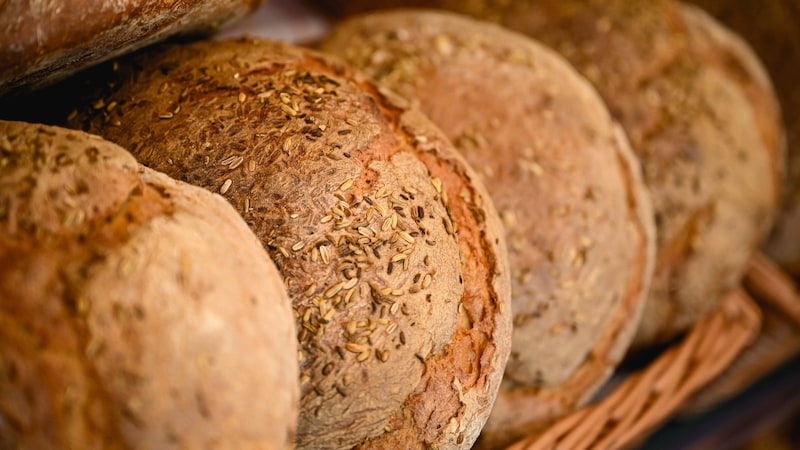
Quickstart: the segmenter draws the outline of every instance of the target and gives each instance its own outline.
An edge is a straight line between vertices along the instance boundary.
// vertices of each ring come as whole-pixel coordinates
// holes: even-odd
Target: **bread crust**
[[[62,79],[75,72],[100,62],[135,50],[178,34],[208,33],[242,17],[260,4],[261,0],[204,0],[188,2],[169,0],[164,1],[130,0],[105,1],[99,0],[8,0],[0,3],[0,95],[36,88]]]
[[[244,40],[168,47],[119,62],[112,91],[99,94],[88,103],[118,104],[111,111],[83,106],[70,122],[74,126],[85,126],[127,146],[144,163],[189,182],[221,192],[242,214],[280,267],[294,305],[299,330],[302,395],[297,445],[301,448],[424,448],[469,448],[484,423],[497,390],[510,346],[509,276],[499,219],[481,184],[444,136],[424,117],[391,92],[378,89],[337,62],[310,51],[266,41]]]
[[[128,152],[96,136],[54,127],[0,121],[0,324],[0,448],[95,448],[126,449],[217,448],[240,449],[289,448],[294,437],[298,395],[295,340],[289,300],[278,273],[250,230],[223,199],[138,165]]]
[[[499,448],[531,428],[542,427],[588,400],[622,359],[637,327],[652,273],[655,244],[653,213],[640,173],[623,132],[611,118],[595,90],[558,56],[522,35],[454,14],[421,10],[400,10],[359,16],[339,24],[321,44],[321,49],[336,54],[385,85],[411,99],[449,136],[483,178],[504,221],[510,256],[514,325],[512,351],[500,395],[479,443],[479,448]]]

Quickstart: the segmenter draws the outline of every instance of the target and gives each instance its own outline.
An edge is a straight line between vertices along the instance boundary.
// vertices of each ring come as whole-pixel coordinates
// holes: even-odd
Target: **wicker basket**
[[[794,323],[789,327],[800,327],[800,298],[792,281],[763,256],[759,255],[753,260],[745,284],[764,306],[752,299],[744,289],[738,289],[728,295],[713,314],[696,324],[680,342],[669,348],[644,369],[626,378],[608,396],[565,417],[542,433],[530,436],[510,446],[507,450],[584,449],[619,449],[633,447],[642,441],[656,428],[688,406],[699,408],[708,407],[739,391],[794,354],[794,350],[782,352],[780,358],[767,351],[769,362],[742,351],[754,343],[767,343],[776,336],[761,332],[764,307],[772,308]],[[725,383],[718,391],[710,390],[710,395],[700,396],[701,402],[690,402],[690,396],[694,397],[735,362],[741,363],[737,369],[726,374],[736,380]],[[789,343],[789,347],[794,349],[794,343]],[[736,361],[741,353],[744,357]]]
[[[704,412],[733,397],[759,380],[796,355],[800,353],[800,296],[793,281],[780,271],[772,261],[760,255],[753,259],[751,268],[745,280],[745,286],[753,293],[763,311],[763,325],[759,335],[753,344],[747,347],[742,353],[721,375],[685,404],[682,410],[682,415],[691,415]]]

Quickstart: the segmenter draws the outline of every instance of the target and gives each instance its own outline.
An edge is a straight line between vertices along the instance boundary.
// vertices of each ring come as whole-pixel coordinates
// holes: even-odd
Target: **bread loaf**
[[[195,448],[244,449],[289,448],[294,437],[298,395],[295,340],[289,300],[276,269],[243,221],[222,198],[142,167],[125,150],[95,136],[69,130],[17,122],[0,122],[0,372],[0,449],[176,449]]]
[[[112,87],[91,97],[69,120],[70,125],[98,132],[128,147],[142,162],[178,178],[223,194],[242,214],[279,266],[294,306],[300,345],[301,408],[297,444],[298,448],[469,448],[483,426],[497,391],[510,347],[509,271],[498,217],[482,185],[443,135],[427,119],[389,91],[379,89],[331,59],[310,51],[267,41],[246,40],[165,47],[103,67],[111,76],[92,85]]]
[[[612,120],[595,90],[556,54],[520,34],[454,14],[419,10],[404,10],[358,16],[339,24],[321,44],[321,49],[333,53],[415,102],[452,140],[481,175],[502,217],[509,247],[514,325],[511,354],[498,400],[479,442],[481,448],[497,448],[536,428],[543,427],[589,399],[622,359],[638,325],[653,267],[655,240],[653,214],[640,171],[621,129]]]
[[[9,0],[0,3],[0,95],[41,86],[64,78],[70,74],[94,64],[178,34],[207,33],[241,17],[257,6],[261,0],[203,0],[190,2],[169,0],[161,1],[135,0],[108,1],[94,0],[67,1],[63,0]]]
[[[775,85],[787,130],[788,151],[787,178],[780,215],[765,248],[768,254],[793,275],[800,276],[800,191],[800,89],[797,82],[800,77],[800,6],[796,0],[777,0],[769,2],[742,2],[726,0],[691,0],[746,39],[764,63]]]
[[[723,294],[738,283],[754,250],[760,245],[772,222],[777,205],[784,143],[778,108],[769,80],[758,61],[742,41],[696,9],[674,2],[633,2],[619,1],[588,3],[533,1],[526,12],[505,11],[503,22],[541,39],[562,53],[593,82],[627,132],[643,166],[646,181],[651,190],[656,214],[659,251],[653,288],[636,341],[640,347],[670,338],[713,309]]]

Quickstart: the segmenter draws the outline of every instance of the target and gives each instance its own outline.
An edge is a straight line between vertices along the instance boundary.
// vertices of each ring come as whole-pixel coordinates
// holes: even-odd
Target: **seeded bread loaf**
[[[419,10],[404,10],[364,15],[342,22],[321,44],[321,49],[339,55],[360,70],[415,102],[443,130],[482,177],[503,221],[509,248],[514,326],[511,354],[498,400],[479,441],[482,448],[499,448],[520,435],[545,425],[588,400],[621,360],[636,331],[652,273],[655,242],[653,214],[640,172],[621,129],[612,120],[595,90],[557,55],[522,35],[454,14]]]
[[[293,302],[300,345],[301,408],[297,444],[299,448],[469,448],[483,426],[497,392],[510,347],[509,273],[499,219],[481,184],[444,136],[421,114],[390,92],[378,88],[326,57],[307,50],[265,41],[248,40],[166,47],[101,68],[111,73],[111,80],[93,80],[94,86],[113,86],[95,95],[70,118],[70,125],[98,132],[128,147],[145,164],[223,195],[239,210],[279,266]]]
[[[797,83],[800,78],[800,4],[795,0],[776,0],[768,2],[741,2],[730,0],[692,0],[742,36],[755,50],[767,68],[777,91],[787,129],[788,153],[788,177],[783,199],[781,213],[766,247],[766,252],[794,276],[800,276],[800,208],[800,88]]]
[[[97,137],[72,130],[6,121],[0,123],[0,424],[0,449],[173,449],[198,448],[241,449],[289,448],[295,432],[298,394],[295,339],[289,300],[275,267],[240,217],[223,199],[138,165],[132,156],[119,147]]]
[[[241,17],[257,6],[261,0],[203,0],[190,2],[184,1],[122,0],[118,1],[84,0],[77,1],[55,0],[8,0],[0,3],[0,95],[24,88],[35,87],[63,78],[76,71],[105,60],[178,34],[207,33]]]

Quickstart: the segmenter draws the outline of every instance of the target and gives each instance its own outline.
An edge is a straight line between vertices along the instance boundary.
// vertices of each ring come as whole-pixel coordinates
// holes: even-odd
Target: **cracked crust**
[[[447,141],[421,114],[393,94],[357,77],[340,64],[310,51],[266,41],[247,40],[166,47],[109,66],[113,88],[97,94],[70,119],[71,126],[82,126],[129,147],[143,163],[194,184],[222,193],[241,213],[281,269],[294,307],[300,345],[301,408],[297,444],[301,448],[468,448],[476,438],[494,400],[509,351],[510,323],[508,272],[498,217],[481,184]]]
[[[0,448],[61,448],[158,449],[199,448],[288,448],[294,436],[298,391],[290,302],[275,268],[249,229],[224,200],[138,165],[130,154],[101,138],[76,131],[17,122],[0,122]]]
[[[597,93],[559,57],[526,37],[491,25],[448,13],[412,10],[363,15],[343,22],[321,43],[321,49],[339,55],[369,76],[413,100],[452,139],[469,163],[478,169],[502,217],[509,246],[514,322],[512,349],[500,395],[479,442],[480,448],[498,448],[533,427],[542,426],[587,401],[621,360],[637,328],[652,273],[655,242],[653,215],[645,186],[623,133],[610,117]]]
[[[38,87],[58,81],[77,71],[111,58],[130,52],[178,34],[208,33],[240,18],[260,4],[260,0],[203,0],[190,2],[169,0],[160,1],[130,0],[107,1],[93,0],[68,1],[60,0],[9,0],[0,3],[0,95]]]

